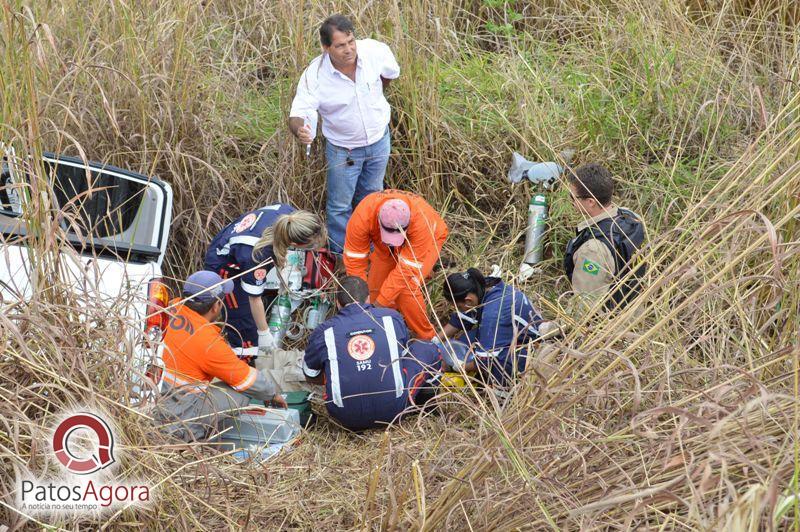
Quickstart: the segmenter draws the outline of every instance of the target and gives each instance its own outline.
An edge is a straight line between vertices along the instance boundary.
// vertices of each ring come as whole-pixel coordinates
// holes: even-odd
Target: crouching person
[[[612,198],[615,186],[612,175],[608,169],[596,163],[589,163],[566,173],[574,208],[585,218],[577,227],[575,237],[569,242],[565,251],[564,264],[565,273],[572,285],[578,305],[573,305],[575,314],[584,314],[591,309],[597,300],[605,300],[605,310],[609,311],[626,306],[641,291],[641,281],[647,268],[644,260],[639,252],[646,240],[646,228],[640,217],[631,211],[614,205]]]
[[[494,385],[506,386],[512,384],[515,377],[525,370],[528,357],[528,343],[539,336],[538,326],[542,320],[524,293],[495,277],[485,277],[478,269],[470,268],[465,272],[451,274],[445,280],[444,295],[457,309],[444,328],[444,337],[448,339],[461,337],[463,342],[444,342],[448,348],[445,353],[447,363],[451,367],[468,371],[478,371],[483,380]]]
[[[164,365],[162,396],[156,415],[162,430],[184,441],[202,440],[215,430],[224,415],[236,415],[236,409],[247,406],[251,399],[270,401],[285,407],[285,402],[277,393],[276,384],[271,376],[257,370],[238,358],[215,323],[219,320],[224,306],[223,298],[234,290],[233,283],[210,271],[199,271],[189,277],[183,285],[183,299],[172,301],[176,306],[164,337],[165,350],[162,357]],[[222,381],[212,383],[213,378]]]
[[[369,289],[367,283],[359,277],[349,276],[342,280],[336,297],[338,313],[315,329],[311,335],[305,353],[304,372],[309,382],[325,385],[325,399],[329,414],[343,426],[355,431],[378,427],[399,418],[421,400],[423,395],[428,396],[429,380],[440,371],[441,355],[438,347],[430,342],[409,341],[409,330],[397,310],[369,305]]]

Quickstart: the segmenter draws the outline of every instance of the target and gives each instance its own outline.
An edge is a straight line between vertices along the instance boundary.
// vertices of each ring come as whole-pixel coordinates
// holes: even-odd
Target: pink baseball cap
[[[402,246],[405,240],[404,231],[408,226],[410,221],[410,209],[408,204],[404,201],[400,199],[390,199],[383,203],[379,210],[378,219],[380,227],[381,238],[384,243],[390,246],[397,247]]]

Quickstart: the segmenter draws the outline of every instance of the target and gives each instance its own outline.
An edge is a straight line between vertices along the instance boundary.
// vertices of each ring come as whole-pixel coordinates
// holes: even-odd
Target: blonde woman
[[[212,240],[205,258],[204,269],[216,272],[223,278],[235,278],[235,289],[225,297],[227,319],[226,338],[240,357],[248,359],[257,354],[258,349],[270,350],[276,347],[269,331],[262,295],[265,289],[267,275],[272,268],[283,266],[288,248],[305,249],[318,249],[324,247],[326,240],[326,232],[321,219],[315,213],[296,209],[287,204],[274,204],[243,214],[228,225]]]

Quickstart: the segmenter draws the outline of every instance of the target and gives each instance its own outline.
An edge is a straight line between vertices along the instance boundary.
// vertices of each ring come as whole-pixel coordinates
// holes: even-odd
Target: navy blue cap
[[[217,273],[205,270],[201,270],[192,274],[186,280],[183,286],[183,295],[196,301],[210,301],[231,293],[234,288],[234,284],[232,280],[223,280]],[[199,295],[195,295],[201,292],[203,292]]]

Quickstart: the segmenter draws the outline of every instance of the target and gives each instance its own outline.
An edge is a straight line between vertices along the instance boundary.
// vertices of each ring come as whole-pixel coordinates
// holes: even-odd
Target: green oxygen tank
[[[277,300],[273,304],[268,325],[269,329],[273,336],[277,348],[281,347],[284,338],[288,329],[291,316],[291,301],[288,295],[284,293],[278,296]]]
[[[543,259],[544,237],[548,212],[547,197],[543,194],[535,194],[529,202],[528,211],[528,223],[526,231],[525,251],[523,261],[525,263],[532,266],[538,264]]]

